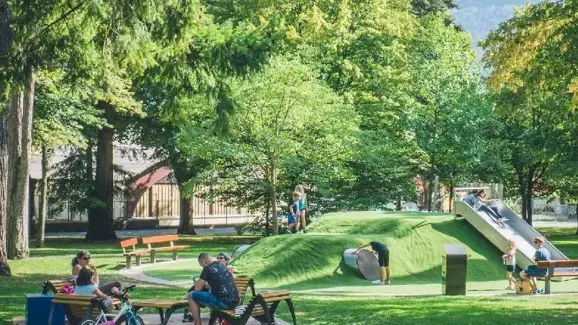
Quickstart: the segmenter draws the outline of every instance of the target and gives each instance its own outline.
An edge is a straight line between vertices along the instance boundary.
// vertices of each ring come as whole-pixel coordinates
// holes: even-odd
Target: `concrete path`
[[[160,318],[158,314],[139,314],[143,320],[145,325],[156,325],[160,324]],[[177,313],[173,314],[167,324],[175,325],[178,324],[193,324],[192,322],[188,323],[183,323],[183,312]],[[16,317],[12,320],[14,325],[37,325],[35,324],[26,324],[24,317]],[[202,318],[203,324],[208,324],[209,318],[209,313],[202,313]],[[276,319],[275,324],[278,325],[288,325],[290,324],[280,319]],[[252,319],[246,324],[251,325],[261,325],[261,323]]]
[[[176,227],[172,229],[153,229],[131,230],[117,230],[116,233],[119,238],[137,237],[146,236],[152,236],[163,235],[176,234],[177,231]],[[194,230],[200,235],[232,234],[236,234],[235,228],[230,227],[225,228],[198,228]],[[86,233],[87,232],[50,232],[45,235],[47,237],[65,237],[84,238]]]

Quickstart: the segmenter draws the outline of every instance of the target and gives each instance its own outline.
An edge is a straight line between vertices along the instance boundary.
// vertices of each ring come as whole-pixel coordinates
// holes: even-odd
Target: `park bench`
[[[143,308],[151,308],[156,309],[160,317],[161,323],[162,325],[166,325],[168,323],[171,316],[174,312],[180,309],[188,309],[188,300],[155,299],[148,299],[146,300],[136,300],[132,302],[133,311],[136,313]],[[250,289],[253,296],[255,295],[254,282],[252,278],[235,278],[235,282],[242,302],[243,301],[248,290]]]
[[[83,321],[97,317],[100,311],[100,303],[93,295],[75,295],[59,293],[56,293],[52,300],[52,305],[49,317],[48,325],[52,325],[52,317],[56,305],[60,304],[64,305],[65,313],[70,325],[76,325],[82,323]],[[120,305],[121,301],[115,298],[113,301],[113,306]]]
[[[61,292],[62,288],[66,286],[74,287],[75,283],[71,280],[48,280],[44,282],[43,287],[42,294],[46,294],[50,292],[54,293],[55,294]]]
[[[216,309],[211,311],[209,325],[214,325],[217,319],[226,320],[233,325],[243,325],[247,323],[251,317],[255,318],[259,322],[271,325],[275,325],[275,314],[278,306],[281,301],[285,301],[288,305],[292,318],[293,325],[296,325],[296,319],[294,307],[291,297],[291,294],[287,291],[274,291],[257,294],[247,305],[242,305],[232,309],[224,310]]]
[[[189,248],[191,246],[185,245],[176,245],[173,243],[179,239],[178,235],[166,235],[162,236],[142,237],[142,243],[148,246],[149,251],[150,249],[151,255],[151,262],[154,263],[156,262],[156,252],[173,251],[173,260],[177,260],[177,252],[180,250]],[[163,244],[165,243],[170,243],[169,246],[153,247],[152,244]]]
[[[138,244],[138,238],[132,238],[130,239],[124,240],[119,243],[123,251],[123,255],[126,259],[126,269],[131,269],[131,262],[133,255],[135,258],[137,267],[141,265],[141,255],[146,254],[152,251],[149,249],[136,249],[136,245]],[[132,250],[126,249],[132,246]]]
[[[550,295],[551,289],[551,282],[552,278],[567,277],[578,277],[578,273],[575,269],[571,271],[557,271],[556,268],[578,268],[578,260],[552,260],[548,261],[537,261],[537,267],[542,268],[547,268],[549,273],[544,277],[545,281],[545,293]]]

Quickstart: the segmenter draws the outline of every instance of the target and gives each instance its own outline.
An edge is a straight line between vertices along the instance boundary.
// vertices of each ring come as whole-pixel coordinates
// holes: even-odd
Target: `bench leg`
[[[551,277],[547,276],[545,280],[545,294],[550,294],[551,288]]]
[[[176,249],[174,252],[173,250],[173,260],[175,260],[175,262],[178,258]]]
[[[135,256],[136,261],[136,265],[139,266],[141,265],[141,255],[136,255],[138,256]]]
[[[155,251],[151,251],[151,263],[154,263],[152,264],[156,263],[156,253]]]
[[[288,305],[290,313],[292,317],[293,325],[297,325],[296,320],[295,309],[293,304],[292,299],[287,299],[286,301]]]
[[[166,321],[165,323],[165,316],[162,308],[158,308],[157,310],[159,314],[161,320],[161,324],[164,325],[165,325]]]
[[[131,257],[132,256],[128,255],[126,257],[126,263],[125,267],[126,269],[130,269],[131,267]]]

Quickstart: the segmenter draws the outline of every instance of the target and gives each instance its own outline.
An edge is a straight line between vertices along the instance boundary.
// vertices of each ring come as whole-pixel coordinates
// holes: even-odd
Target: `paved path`
[[[143,320],[145,325],[156,325],[160,324],[160,318],[158,314],[139,314]],[[182,323],[183,315],[182,310],[179,314],[179,311],[172,315],[168,323],[172,325],[181,324],[194,324],[192,323]],[[13,325],[27,325],[23,317],[18,317],[13,319]],[[209,317],[209,313],[202,313],[202,320],[204,324],[208,324]],[[278,325],[288,325],[290,324],[280,319],[276,319],[275,324]],[[251,325],[261,325],[261,323],[252,319],[246,324]],[[37,325],[35,324],[28,324],[31,325]]]
[[[117,230],[116,233],[119,238],[150,236],[173,234],[176,234],[177,229],[144,229],[140,230]],[[194,230],[200,235],[223,234],[237,234],[234,228],[229,227],[227,228],[199,228]],[[50,232],[45,235],[47,237],[67,237],[84,238],[86,233],[87,232]]]

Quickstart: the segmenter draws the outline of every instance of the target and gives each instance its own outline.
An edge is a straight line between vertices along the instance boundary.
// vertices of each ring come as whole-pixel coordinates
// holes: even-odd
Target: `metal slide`
[[[491,206],[497,208],[500,215],[508,220],[503,226],[495,222],[494,219],[485,212],[475,210],[466,203],[462,201],[455,201],[455,207],[456,215],[461,215],[483,235],[499,249],[504,253],[508,251],[507,239],[513,238],[516,242],[517,246],[516,262],[520,268],[525,269],[530,265],[535,264],[533,260],[535,253],[535,249],[533,244],[534,238],[541,235],[531,226],[527,224],[524,220],[508,207],[501,202],[503,201],[495,200]],[[567,260],[568,258],[558,249],[545,239],[545,246],[550,253],[553,260]],[[565,270],[563,271],[574,271],[574,269]]]

